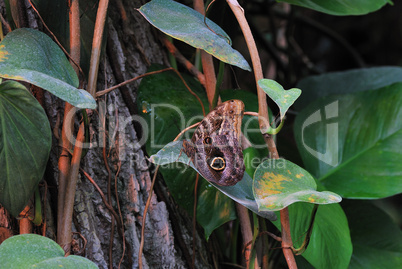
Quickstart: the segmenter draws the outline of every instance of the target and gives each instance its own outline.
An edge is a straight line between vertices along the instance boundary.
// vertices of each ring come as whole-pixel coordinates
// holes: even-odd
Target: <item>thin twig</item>
[[[141,233],[141,238],[139,250],[138,259],[138,264],[140,269],[144,268],[143,267],[142,262],[142,254],[145,240],[144,235],[145,237],[145,229],[146,217],[149,206],[151,201],[152,195],[153,190],[156,179],[157,173],[159,169],[159,165],[158,165],[155,170],[151,185],[148,197],[144,210],[142,222]]]
[[[191,62],[186,59],[174,45],[172,42],[170,42],[166,36],[162,36],[164,37],[161,37],[161,40],[165,46],[169,51],[178,61],[184,65],[189,72],[195,76],[204,87],[206,87],[206,83],[204,74],[199,71]]]
[[[99,97],[108,93],[118,88],[133,82],[144,77],[149,76],[147,75],[152,75],[168,71],[174,69],[169,67],[170,68],[160,69],[162,70],[153,71],[146,73],[130,79],[111,87],[101,91],[96,92],[96,97]]]
[[[102,154],[104,163],[107,173],[107,199],[109,204],[113,203],[112,202],[111,193],[111,171],[108,162],[106,151],[106,137],[107,136],[103,135],[103,143]],[[112,269],[113,267],[113,249],[114,229],[115,219],[112,214],[111,219],[111,226],[109,242],[109,268]],[[106,124],[105,117],[101,117],[101,121],[102,127],[105,131],[106,127]]]
[[[108,203],[105,195],[98,185],[97,184],[87,172],[81,168],[80,169],[80,170],[90,182],[95,188],[98,192],[101,197],[102,200],[105,205],[109,210],[110,212],[115,218],[118,222],[119,227],[123,223],[120,223],[120,218],[119,220],[118,215],[111,205]]]
[[[115,193],[117,205],[119,217],[120,217],[120,221],[123,225],[123,217],[121,211],[120,203],[118,197],[117,182],[117,178],[121,168],[121,162],[119,159],[118,168],[118,169],[115,176]],[[123,247],[122,256],[120,260],[118,268],[120,268],[125,254],[126,244],[124,229],[124,225],[121,227],[122,231],[122,235]]]
[[[104,90],[96,93],[96,97],[98,97],[110,92],[111,91],[116,89],[120,87],[133,82],[141,78],[145,77],[149,75],[152,75],[168,71],[172,71],[176,73],[179,77],[184,85],[187,89],[197,100],[200,104],[203,111],[203,115],[205,115],[205,109],[201,100],[191,89],[178,71],[171,67],[160,70],[154,71],[153,71],[143,74],[131,79],[125,81],[119,84]]]
[[[196,247],[196,228],[197,218],[196,220],[197,214],[197,199],[198,195],[197,193],[198,189],[199,175],[197,172],[194,189],[194,194],[193,213],[193,232],[192,230],[193,238],[193,247],[192,264],[192,268],[195,268]]]
[[[8,31],[9,32],[13,31],[12,30],[11,26],[9,24],[4,18],[2,15],[3,14],[0,14],[0,18],[2,23]]]
[[[192,125],[187,127],[179,133],[173,141],[177,141],[177,139],[187,131],[199,125],[201,123],[199,122],[196,123]]]

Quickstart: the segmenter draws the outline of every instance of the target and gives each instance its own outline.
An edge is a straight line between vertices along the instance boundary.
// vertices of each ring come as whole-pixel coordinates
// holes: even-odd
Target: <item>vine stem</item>
[[[66,211],[64,210],[65,202],[65,196],[68,178],[71,165],[70,151],[72,148],[72,144],[67,134],[72,134],[73,131],[74,117],[69,116],[74,109],[72,105],[67,102],[65,102],[63,121],[60,145],[61,145],[61,153],[58,162],[59,175],[58,180],[59,184],[58,189],[57,225],[57,241],[61,246],[71,239],[71,233],[68,235],[63,234],[63,231],[68,231],[72,229],[64,227],[73,224],[64,222]],[[70,3],[69,21],[70,33],[70,62],[78,77],[80,70],[79,66],[80,62],[80,29],[79,0],[71,0]]]
[[[71,161],[71,169],[70,169],[66,184],[66,190],[64,204],[64,209],[62,221],[62,225],[60,231],[61,236],[58,238],[59,246],[60,244],[67,256],[70,254],[72,234],[72,223],[73,207],[74,203],[76,186],[78,175],[84,140],[85,140],[84,134],[85,132],[84,124],[81,123],[77,136]]]
[[[248,23],[244,15],[244,10],[236,0],[227,0],[227,1],[239,24],[243,33],[246,42],[251,58],[255,78],[258,97],[259,109],[259,125],[262,133],[265,133],[265,130],[268,129],[269,124],[268,113],[268,109],[266,99],[266,94],[258,84],[258,80],[263,79],[263,74],[259,54],[255,42]]]
[[[252,248],[251,244],[247,246],[247,243],[253,240],[253,235],[251,227],[250,217],[249,216],[248,209],[242,205],[238,203],[236,203],[236,209],[238,216],[240,224],[241,232],[244,244],[244,254],[246,262],[246,268],[250,268],[250,260],[251,256]],[[258,269],[258,263],[256,258],[254,263],[254,267]]]
[[[92,48],[90,62],[90,67],[88,77],[88,86],[87,91],[95,98],[97,80],[99,65],[99,61],[100,57],[102,40],[104,29],[106,19],[107,11],[109,0],[100,0],[99,3],[96,18],[93,39]]]
[[[258,84],[259,79],[263,79],[263,75],[260,58],[258,52],[255,42],[248,23],[245,17],[243,8],[240,5],[236,0],[226,0],[237,20],[242,30],[251,57],[258,95],[259,111],[259,125],[269,150],[271,158],[275,159],[279,158],[275,143],[271,136],[265,134],[269,127],[268,108],[266,100],[266,94]],[[291,249],[293,245],[290,232],[289,215],[288,208],[285,208],[280,211],[282,232],[282,245],[285,258],[290,269],[295,269],[297,267],[293,253]]]

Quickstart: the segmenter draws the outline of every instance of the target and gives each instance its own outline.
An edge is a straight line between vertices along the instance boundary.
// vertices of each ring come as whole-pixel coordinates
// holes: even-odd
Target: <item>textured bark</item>
[[[141,229],[141,223],[145,204],[150,191],[152,171],[148,167],[143,149],[139,143],[138,129],[132,116],[136,114],[135,98],[138,81],[98,98],[99,107],[96,112],[92,113],[90,126],[91,146],[81,163],[82,169],[90,175],[107,197],[108,172],[102,156],[103,136],[106,137],[106,148],[108,163],[111,170],[112,190],[112,205],[117,212],[117,198],[120,204],[123,219],[126,243],[125,254],[120,268],[137,268]],[[107,50],[99,67],[98,90],[102,90],[130,78],[135,77],[146,72],[149,63],[163,63],[166,58],[164,49],[158,41],[157,32],[142,17],[137,10],[145,1],[124,0],[123,4],[128,19],[123,23],[116,1],[110,1],[107,26],[108,40]],[[190,218],[175,205],[168,193],[161,178],[157,184],[158,196],[154,192],[147,216],[145,231],[145,244],[143,254],[144,268],[190,268],[192,251],[192,223]],[[101,268],[108,268],[112,220],[112,215],[104,203],[99,193],[86,177],[80,172],[75,199],[73,230],[78,232],[88,241],[84,250],[84,256],[95,262]],[[48,206],[49,231],[48,236],[54,238],[54,224],[57,199],[55,189],[57,175],[58,141],[55,136],[46,179],[49,185]],[[56,134],[60,132],[63,109],[63,102],[46,92],[45,97],[46,112],[52,128]],[[196,245],[196,268],[211,268],[206,248],[206,242],[197,234]],[[116,228],[113,237],[112,254],[113,252],[112,267],[117,268],[123,253],[123,241]],[[26,8],[30,27],[36,28],[39,23],[31,8]],[[78,236],[74,236],[81,247],[82,243]],[[114,194],[115,186],[118,190],[118,198]],[[105,119],[105,129],[101,125]]]

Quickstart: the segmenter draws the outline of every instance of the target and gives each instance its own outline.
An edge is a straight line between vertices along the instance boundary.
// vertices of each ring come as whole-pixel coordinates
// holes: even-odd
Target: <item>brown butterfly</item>
[[[209,181],[224,186],[230,186],[235,184],[243,178],[245,168],[243,160],[243,156],[241,146],[241,126],[244,110],[244,103],[239,100],[230,100],[219,105],[204,118],[198,126],[190,141],[186,140],[183,141],[183,150],[203,177]]]

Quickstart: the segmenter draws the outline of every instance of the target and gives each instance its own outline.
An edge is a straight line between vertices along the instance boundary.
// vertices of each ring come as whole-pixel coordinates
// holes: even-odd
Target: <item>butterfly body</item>
[[[241,146],[241,123],[244,111],[244,105],[242,101],[238,100],[230,100],[219,105],[206,116],[201,122],[195,131],[191,141],[183,140],[183,150],[203,177],[208,180],[223,186],[230,186],[235,184],[242,179],[245,171]]]

